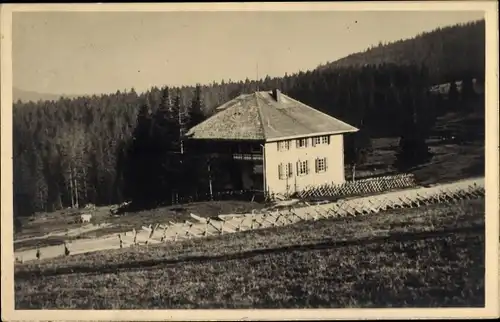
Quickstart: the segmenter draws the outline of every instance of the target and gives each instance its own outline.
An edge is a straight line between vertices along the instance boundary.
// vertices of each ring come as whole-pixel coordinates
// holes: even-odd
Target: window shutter
[[[280,151],[280,142],[277,142],[277,151]]]
[[[288,163],[289,173],[289,177],[292,177],[293,175],[293,165],[292,163]]]
[[[300,161],[301,160],[297,161],[296,166],[296,172],[298,176],[300,173],[299,169],[300,165]]]
[[[306,174],[309,174],[309,165],[308,160],[305,161],[306,165]]]
[[[304,147],[306,147],[307,149],[308,145],[308,140],[309,142],[308,138],[306,138],[304,139],[305,143],[304,141]]]
[[[312,146],[315,147],[316,145],[316,140],[314,136],[312,139]]]
[[[279,179],[282,179],[282,174],[283,170],[282,168],[282,164],[279,164],[278,167],[278,173]]]
[[[327,170],[327,158],[324,158],[325,170],[326,172]]]
[[[319,166],[318,168],[319,163],[319,159],[317,157],[315,160],[315,172],[318,173],[319,171]]]

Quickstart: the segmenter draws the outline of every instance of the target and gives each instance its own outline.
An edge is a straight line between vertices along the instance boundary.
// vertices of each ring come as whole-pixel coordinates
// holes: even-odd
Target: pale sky
[[[13,13],[13,86],[26,90],[56,94],[95,94],[133,88],[140,92],[152,86],[205,84],[224,79],[241,80],[247,78],[256,79],[256,67],[257,63],[260,79],[266,75],[277,76],[315,68],[319,64],[338,59],[355,52],[361,51],[381,41],[387,42],[411,37],[423,31],[484,18],[484,12],[331,12],[85,12],[65,12]]]

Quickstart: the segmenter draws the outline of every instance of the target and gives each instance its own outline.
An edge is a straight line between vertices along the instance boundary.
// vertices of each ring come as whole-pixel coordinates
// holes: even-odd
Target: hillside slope
[[[425,64],[429,69],[433,80],[436,84],[461,78],[465,72],[474,77],[484,77],[485,55],[485,20],[481,20],[473,22],[446,27],[423,33],[411,39],[401,40],[387,44],[380,44],[363,52],[355,53],[317,68],[322,69],[353,66],[369,64],[394,63],[399,65],[406,64]]]

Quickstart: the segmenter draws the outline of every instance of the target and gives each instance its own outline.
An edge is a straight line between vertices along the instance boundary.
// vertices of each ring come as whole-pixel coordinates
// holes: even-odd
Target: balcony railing
[[[263,159],[263,158],[262,154],[258,154],[242,153],[237,153],[233,154],[233,159],[238,160],[243,160],[258,161],[262,161]]]
[[[263,156],[262,154],[254,153],[209,153],[208,155],[212,158],[231,158],[235,160],[256,161],[263,161]]]

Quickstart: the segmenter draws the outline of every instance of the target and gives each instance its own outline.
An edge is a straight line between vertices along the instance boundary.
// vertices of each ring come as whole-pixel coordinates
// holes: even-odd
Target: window
[[[277,143],[278,151],[286,151],[290,149],[290,141],[280,141]]]
[[[316,161],[316,173],[325,172],[327,169],[327,165],[326,158],[317,158]]]
[[[292,163],[287,163],[285,167],[285,171],[286,173],[288,178],[291,178],[293,174],[293,168]]]
[[[303,148],[307,147],[307,138],[302,138],[304,139],[300,139],[296,140],[297,146],[297,148]]]
[[[261,147],[260,145],[252,145],[251,148],[251,153],[260,153],[262,152]]]
[[[313,146],[319,145],[322,144],[328,144],[330,143],[329,136],[320,136],[316,137],[313,137]]]
[[[298,161],[297,164],[297,175],[305,175],[309,173],[308,162],[307,160],[303,161]]]
[[[291,178],[293,174],[292,165],[291,163],[285,163],[287,164],[280,163],[278,166],[278,175],[280,180],[284,180],[288,178]]]

